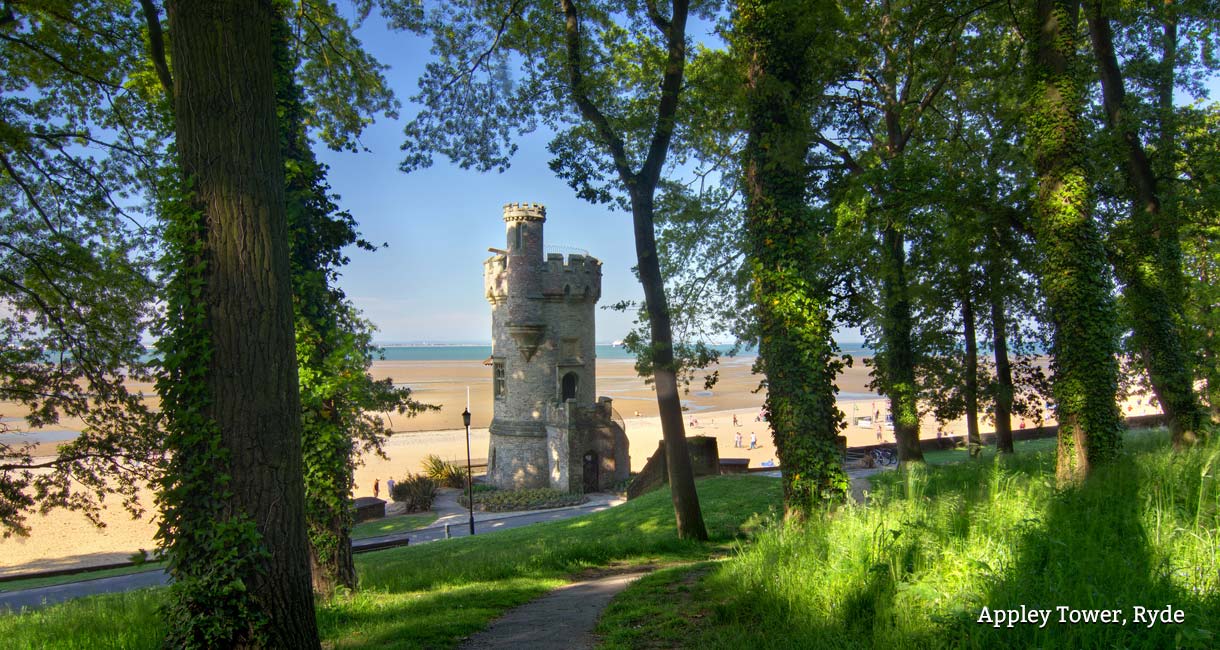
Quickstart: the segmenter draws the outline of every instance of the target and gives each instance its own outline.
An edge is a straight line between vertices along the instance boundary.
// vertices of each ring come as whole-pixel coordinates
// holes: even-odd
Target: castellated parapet
[[[506,203],[502,215],[506,226],[506,246],[484,262],[485,295],[492,307],[494,416],[491,424],[488,475],[491,483],[501,488],[552,487],[567,491],[598,490],[627,477],[629,466],[625,433],[620,418],[616,424],[610,399],[596,399],[595,306],[601,296],[601,261],[586,255],[543,254],[543,228],[546,218],[546,207],[532,203]]]

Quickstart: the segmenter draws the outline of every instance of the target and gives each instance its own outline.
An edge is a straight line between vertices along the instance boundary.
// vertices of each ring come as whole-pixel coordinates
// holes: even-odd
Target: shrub
[[[424,475],[432,479],[442,486],[453,488],[464,488],[467,480],[467,470],[453,462],[444,460],[435,454],[430,454],[423,459],[422,464]]]
[[[581,504],[588,500],[583,494],[573,494],[550,488],[538,488],[534,489],[475,492],[474,499],[476,507],[481,510],[491,512],[499,512],[555,508]],[[459,497],[459,502],[464,506],[468,505],[464,494]]]
[[[430,477],[420,474],[413,474],[395,484],[391,495],[395,501],[405,504],[407,512],[430,511],[438,489],[437,482]]]

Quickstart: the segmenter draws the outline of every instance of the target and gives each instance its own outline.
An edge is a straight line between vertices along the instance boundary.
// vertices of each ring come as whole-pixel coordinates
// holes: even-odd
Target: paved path
[[[491,622],[487,628],[467,639],[460,647],[467,650],[508,650],[518,648],[529,648],[533,650],[580,650],[594,647],[596,641],[592,632],[603,610],[616,595],[647,572],[638,572],[573,583],[559,588],[535,600],[511,610],[501,617]]]
[[[42,606],[89,595],[120,592],[169,584],[170,578],[165,571],[156,570],[140,573],[87,580],[59,585],[0,593],[0,610],[36,609]],[[453,538],[469,536],[469,513],[457,503],[458,490],[445,490],[436,499],[433,510],[440,515],[434,524],[426,528],[400,534],[356,540],[352,547],[357,553],[365,546],[391,541],[409,540],[411,545],[447,539],[447,535]],[[624,502],[620,497],[608,494],[590,494],[588,502],[582,505],[546,510],[503,513],[474,513],[476,535],[547,521],[566,519],[604,510]]]

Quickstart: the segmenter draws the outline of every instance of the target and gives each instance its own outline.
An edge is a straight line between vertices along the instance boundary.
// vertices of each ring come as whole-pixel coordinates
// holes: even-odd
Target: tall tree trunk
[[[1007,316],[1004,308],[1002,284],[998,259],[998,251],[993,251],[993,258],[988,264],[988,269],[990,288],[990,311],[996,370],[996,389],[994,413],[997,451],[1001,453],[1014,453],[1011,423],[1011,415],[1014,392],[1007,343]]]
[[[964,393],[967,424],[967,437],[970,457],[977,457],[981,451],[982,445],[978,419],[978,367],[975,314],[973,302],[968,286],[962,297],[962,311],[965,345],[965,370]]]
[[[319,647],[310,582],[303,507],[299,402],[294,348],[282,164],[279,152],[273,76],[272,27],[275,16],[269,1],[217,0],[213,2],[168,2],[173,65],[176,141],[182,173],[193,181],[193,204],[203,216],[204,285],[200,289],[211,337],[211,360],[203,375],[211,399],[203,413],[215,425],[228,461],[228,494],[194,494],[200,500],[224,499],[218,528],[237,522],[252,521],[265,553],[247,564],[252,570],[241,576],[259,626],[230,641],[234,645],[305,648]],[[173,573],[184,576],[215,571],[214,566],[173,563]],[[214,606],[210,602],[198,602],[200,609]]]
[[[1027,145],[1038,180],[1034,209],[1034,236],[1042,258],[1040,277],[1053,325],[1053,354],[1054,388],[1059,420],[1057,478],[1061,483],[1084,479],[1092,464],[1107,462],[1118,454],[1121,426],[1117,404],[1117,325],[1105,263],[1105,251],[1092,216],[1081,117],[1085,100],[1084,82],[1074,72],[1077,47],[1078,2],[1066,0],[1039,0],[1030,67],[1031,97],[1027,118]]]
[[[844,498],[848,485],[836,441],[844,419],[835,402],[835,376],[828,294],[815,266],[827,257],[826,251],[809,248],[823,239],[809,234],[828,230],[827,224],[815,224],[808,208],[808,152],[812,139],[807,103],[817,32],[827,28],[827,12],[810,4],[773,0],[745,0],[739,2],[734,42],[748,62],[746,85],[747,142],[743,154],[747,247],[759,333],[759,366],[766,376],[767,394],[765,406],[783,473],[785,504],[788,511],[805,517],[823,500]]]
[[[1097,1],[1088,2],[1087,19],[1103,92],[1103,103],[1108,128],[1122,140],[1126,153],[1126,168],[1133,205],[1129,227],[1120,231],[1120,250],[1114,257],[1115,271],[1125,287],[1124,299],[1133,324],[1134,343],[1154,391],[1168,418],[1174,445],[1178,447],[1195,443],[1203,420],[1203,412],[1193,389],[1193,372],[1183,330],[1181,290],[1182,278],[1179,229],[1171,210],[1165,210],[1158,194],[1157,178],[1142,144],[1137,128],[1126,115],[1124,82],[1114,49],[1110,21]],[[1160,139],[1173,147],[1172,134],[1163,129]],[[1168,86],[1172,93],[1172,69]]]
[[[883,310],[882,335],[885,341],[886,376],[889,382],[887,388],[900,463],[924,461],[920,446],[911,308],[908,283],[905,273],[905,238],[893,220],[887,220],[882,232],[881,275]]]
[[[654,378],[663,436],[666,446],[666,462],[679,537],[686,539],[707,540],[707,531],[702,516],[686,442],[673,347],[670,313],[664,289],[655,240],[653,194],[655,187],[632,192],[632,211],[634,225],[639,277],[644,291],[653,349]]]
[[[654,222],[654,198],[675,126],[686,61],[685,29],[689,8],[688,0],[673,0],[671,17],[667,20],[658,14],[652,16],[653,23],[664,33],[667,53],[657,106],[657,115],[646,157],[638,173],[633,172],[622,137],[590,97],[584,68],[581,24],[577,0],[559,0],[565,21],[565,57],[569,75],[568,88],[582,118],[594,131],[597,139],[612,159],[616,174],[630,195],[639,276],[644,292],[653,348],[654,376],[676,520],[679,538],[707,540],[707,532],[701,513],[686,444],[673,348],[671,320],[658,258]]]

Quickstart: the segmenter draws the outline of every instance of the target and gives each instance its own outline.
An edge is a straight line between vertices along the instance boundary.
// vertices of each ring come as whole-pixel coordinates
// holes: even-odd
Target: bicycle
[[[894,465],[897,464],[897,457],[893,450],[882,448],[872,450],[870,453],[877,465],[884,466]]]

